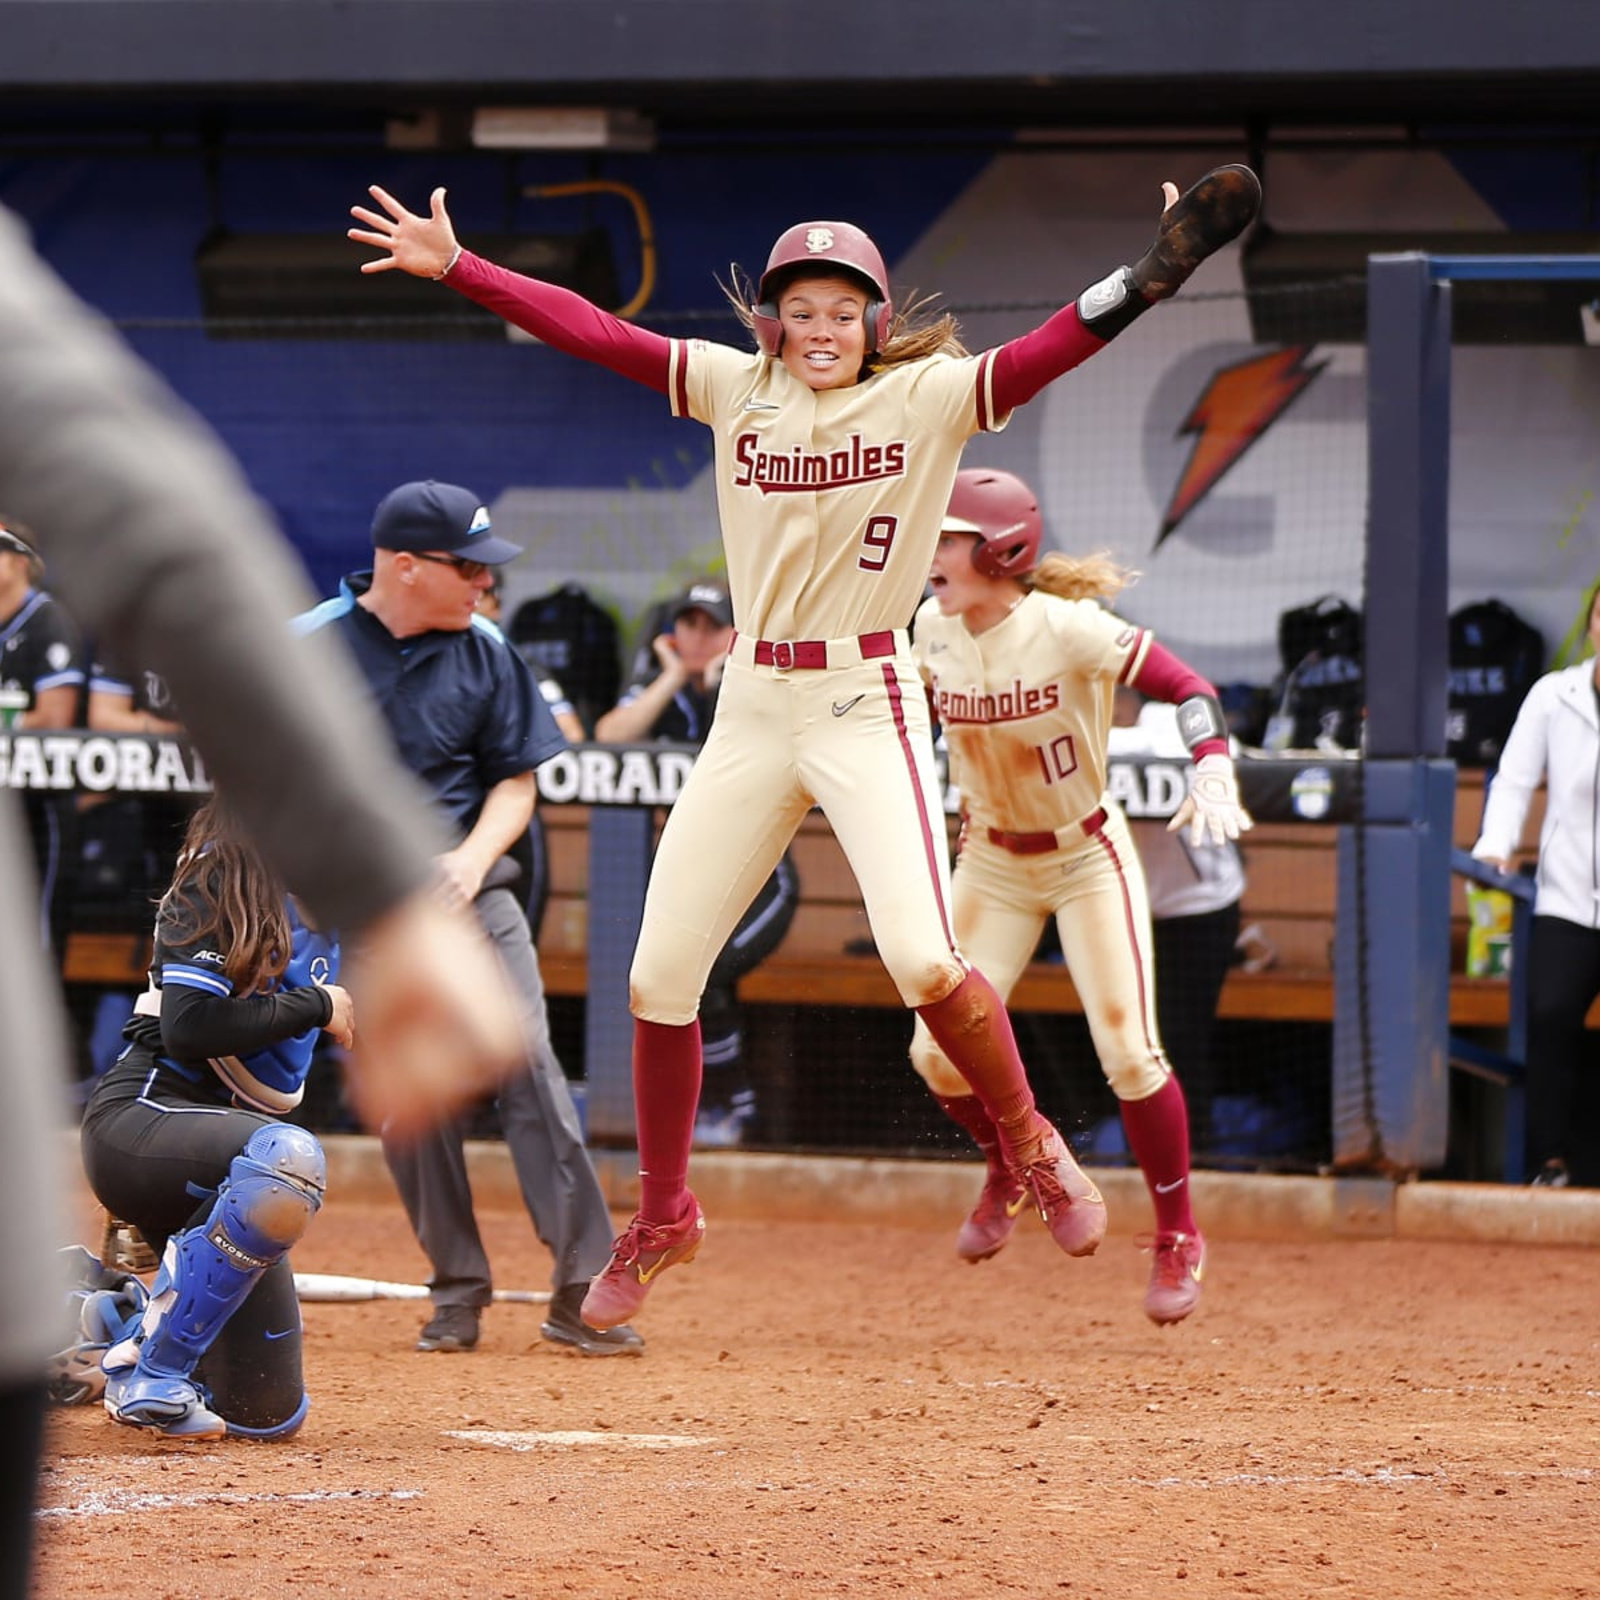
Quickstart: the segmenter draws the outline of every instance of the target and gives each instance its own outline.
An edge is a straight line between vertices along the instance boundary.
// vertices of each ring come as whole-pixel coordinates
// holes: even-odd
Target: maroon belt
[[[1061,846],[1056,832],[1013,833],[989,827],[987,835],[990,842],[1015,855],[1034,855],[1052,852]],[[1087,837],[1097,832],[1107,820],[1107,813],[1103,807],[1098,807],[1075,824]]]
[[[826,641],[772,641],[758,640],[753,645],[755,663],[783,670],[802,669],[815,670],[826,669],[830,666]],[[894,654],[896,647],[894,631],[882,631],[860,636],[856,641],[861,659],[873,659]]]

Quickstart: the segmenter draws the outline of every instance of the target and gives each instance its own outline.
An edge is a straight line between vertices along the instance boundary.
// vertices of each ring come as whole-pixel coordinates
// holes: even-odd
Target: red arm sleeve
[[[1141,666],[1129,681],[1150,698],[1177,704],[1197,694],[1216,699],[1216,689],[1211,683],[1158,642],[1152,639]],[[1192,753],[1197,759],[1208,754],[1230,754],[1226,739],[1207,739],[1193,749]]]
[[[1074,302],[1060,310],[1034,331],[1009,341],[998,349],[993,366],[993,389],[996,413],[1002,415],[1036,396],[1047,384],[1101,350],[1110,342],[1099,338],[1083,325]]]
[[[550,346],[597,363],[661,393],[668,393],[672,341],[607,313],[578,294],[555,285],[517,274],[464,250],[444,281],[453,289]]]

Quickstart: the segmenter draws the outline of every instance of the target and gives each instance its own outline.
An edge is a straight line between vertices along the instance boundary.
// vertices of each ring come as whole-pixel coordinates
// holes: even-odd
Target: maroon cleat
[[[686,1211],[677,1223],[662,1225],[648,1223],[637,1214],[614,1243],[612,1255],[602,1273],[592,1281],[581,1307],[581,1320],[596,1330],[607,1330],[628,1322],[641,1307],[654,1280],[665,1268],[690,1261],[698,1251],[705,1232],[705,1217],[696,1199],[690,1193]]]
[[[1008,1241],[1018,1218],[1029,1202],[1028,1190],[1007,1170],[997,1171],[990,1168],[976,1207],[960,1227],[956,1242],[956,1253],[961,1259],[974,1264],[996,1255]]]
[[[1077,1164],[1059,1132],[1046,1123],[1047,1130],[1036,1157],[1016,1174],[1034,1202],[1058,1246],[1071,1257],[1092,1255],[1106,1234],[1107,1224],[1106,1208],[1098,1189]]]
[[[1200,1299],[1206,1256],[1205,1241],[1200,1235],[1177,1232],[1161,1232],[1154,1237],[1151,1271],[1144,1301],[1145,1312],[1152,1321],[1162,1326],[1182,1321],[1194,1310]]]

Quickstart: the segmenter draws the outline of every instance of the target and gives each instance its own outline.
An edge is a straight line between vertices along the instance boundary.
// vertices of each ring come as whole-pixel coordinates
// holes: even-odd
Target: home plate
[[[542,1447],[577,1447],[602,1445],[661,1450],[700,1445],[710,1441],[699,1437],[657,1434],[635,1434],[600,1431],[559,1431],[523,1432],[471,1429],[447,1431],[446,1436],[476,1444],[525,1452]]]

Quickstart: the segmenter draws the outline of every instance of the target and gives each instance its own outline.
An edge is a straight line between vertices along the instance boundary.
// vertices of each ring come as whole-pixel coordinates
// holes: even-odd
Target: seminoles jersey
[[[985,825],[1016,833],[1049,832],[1082,819],[1100,803],[1107,781],[1106,749],[1116,683],[1128,680],[1145,658],[1152,636],[1089,600],[1068,600],[1033,590],[999,623],[975,637],[959,617],[942,617],[935,600],[928,599],[916,616],[913,655],[932,693],[934,712],[946,735],[954,780],[969,818]]]
[[[734,616],[740,632],[771,640],[833,639],[906,626],[921,597],[963,446],[976,432],[1004,426],[992,413],[992,351],[973,357],[935,356],[887,368],[846,389],[814,391],[790,374],[778,359],[700,340],[673,340],[669,390],[673,412],[709,424],[715,436],[716,483]]]

